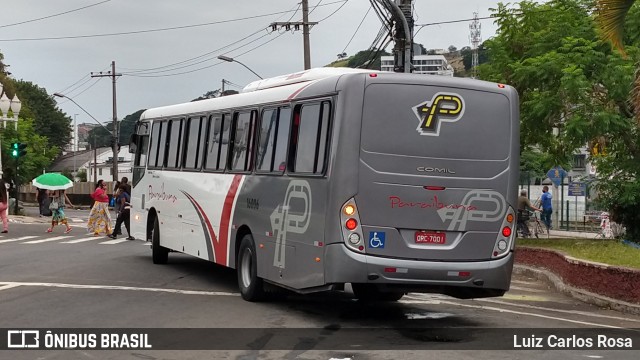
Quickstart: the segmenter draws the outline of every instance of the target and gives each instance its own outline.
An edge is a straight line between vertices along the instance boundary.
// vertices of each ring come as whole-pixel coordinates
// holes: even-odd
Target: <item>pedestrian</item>
[[[131,236],[130,229],[130,195],[126,192],[127,186],[126,184],[122,183],[117,193],[116,204],[120,209],[112,235],[109,236],[115,240],[118,237],[116,236],[121,234],[121,226],[123,222],[129,236],[125,239],[130,240],[135,240],[135,238]]]
[[[125,187],[124,191],[126,191],[131,197],[131,186],[132,185],[128,184],[128,179],[127,177],[123,177],[121,180],[121,185],[125,185]]]
[[[517,209],[518,215],[517,220],[517,224],[518,228],[522,231],[524,236],[530,236],[529,228],[526,223],[529,219],[529,209],[536,211],[541,211],[543,210],[532,205],[527,195],[527,189],[521,189],[520,194],[518,198]]]
[[[45,216],[52,216],[52,212],[49,208],[49,204],[48,191],[45,189],[37,188],[36,186],[36,199],[38,203],[39,207],[39,215],[40,217]]]
[[[8,198],[7,187],[4,180],[0,179],[0,219],[2,219],[3,229],[1,233],[8,233],[8,217],[7,212],[9,204],[8,202],[9,196]]]
[[[88,230],[96,236],[103,234],[107,236],[111,235],[111,218],[108,206],[109,201],[109,197],[107,193],[107,185],[103,180],[99,180],[94,191],[91,196],[95,201],[93,206],[90,212],[89,219],[87,226]]]
[[[551,215],[553,211],[552,208],[552,196],[549,192],[549,188],[545,185],[543,188],[543,193],[541,196],[541,206],[542,208],[541,219],[547,228],[548,230],[552,229],[552,224]]]
[[[73,230],[69,225],[67,218],[64,212],[64,208],[67,201],[71,207],[74,207],[64,190],[55,190],[49,192],[48,196],[50,201],[49,204],[49,208],[52,212],[52,216],[51,227],[47,229],[46,233],[51,233],[56,225],[61,224],[66,226],[65,235]]]

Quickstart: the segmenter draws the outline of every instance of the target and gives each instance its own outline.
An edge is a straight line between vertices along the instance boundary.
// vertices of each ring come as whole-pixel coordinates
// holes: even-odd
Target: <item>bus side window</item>
[[[263,110],[260,125],[258,142],[256,150],[257,155],[256,158],[256,170],[262,172],[271,172],[273,169],[273,155],[275,144],[275,140],[278,123],[277,118],[278,110],[274,108]]]
[[[151,147],[149,155],[149,161],[148,165],[150,168],[161,167],[163,166],[165,152],[166,140],[166,132],[167,123],[160,121],[154,121],[153,125],[151,143]]]
[[[287,107],[279,108],[278,125],[275,148],[274,163],[274,167],[271,171],[282,173],[286,170],[286,165],[287,148],[289,141],[289,135],[291,127],[291,110],[288,106]]]
[[[200,133],[202,120],[199,116],[194,118],[189,118],[187,121],[187,127],[185,131],[184,147],[183,154],[183,167],[186,169],[199,169],[198,158],[198,154],[200,142]]]
[[[233,133],[233,138],[231,154],[230,170],[241,171],[251,171],[251,160],[252,158],[255,127],[257,111],[246,111],[244,112],[236,112]]]
[[[168,138],[168,149],[166,157],[166,167],[171,169],[172,168],[178,168],[179,164],[180,156],[180,142],[182,127],[182,120],[171,120],[170,123]]]
[[[293,170],[295,173],[319,175],[324,173],[326,165],[326,157],[330,120],[331,107],[330,102],[326,101],[320,103],[305,104],[296,108],[296,114],[300,116],[294,116],[294,127],[296,127],[296,123],[299,117],[299,125],[294,131],[292,139],[292,152],[294,152]]]
[[[230,143],[231,124],[232,120],[232,114],[224,114],[222,118],[221,138],[220,143],[220,150],[218,156],[217,169],[223,171],[227,169],[228,159],[228,155]]]

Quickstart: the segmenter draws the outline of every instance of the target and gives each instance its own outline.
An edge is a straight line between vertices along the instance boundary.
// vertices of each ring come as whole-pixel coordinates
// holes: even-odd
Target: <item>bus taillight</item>
[[[510,250],[513,250],[515,243],[515,239],[514,241],[515,234],[512,228],[515,217],[515,212],[513,208],[509,207],[501,225],[500,230],[497,234],[496,240],[492,254],[492,258],[499,258],[504,256],[508,254]]]
[[[506,226],[504,227],[503,227],[502,231],[502,235],[505,237],[509,237],[511,234],[511,228],[507,226]]]
[[[344,203],[341,209],[340,216],[343,240],[346,246],[353,251],[364,253],[365,251],[363,232],[360,224],[360,220],[355,202],[353,198]]]

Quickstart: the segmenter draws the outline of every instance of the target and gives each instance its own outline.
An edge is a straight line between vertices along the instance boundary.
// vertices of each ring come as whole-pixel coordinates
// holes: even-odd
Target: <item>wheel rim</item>
[[[247,288],[251,285],[251,266],[252,266],[251,262],[252,254],[250,249],[245,249],[242,255],[241,270],[241,279],[244,287]]]

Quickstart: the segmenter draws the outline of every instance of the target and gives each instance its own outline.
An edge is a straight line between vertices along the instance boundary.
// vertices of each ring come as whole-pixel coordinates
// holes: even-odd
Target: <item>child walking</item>
[[[51,227],[45,232],[51,233],[56,225],[61,224],[66,226],[65,235],[73,230],[69,225],[67,218],[64,212],[65,203],[68,202],[71,207],[75,207],[74,206],[69,199],[64,190],[57,190],[55,191],[51,191],[49,195],[50,201],[49,207],[52,212],[52,218]]]

